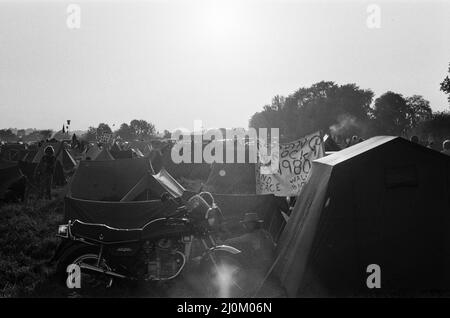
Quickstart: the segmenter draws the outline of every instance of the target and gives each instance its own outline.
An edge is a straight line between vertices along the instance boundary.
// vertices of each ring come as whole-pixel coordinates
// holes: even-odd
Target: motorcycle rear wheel
[[[80,266],[80,289],[76,288],[73,291],[91,292],[95,292],[95,290],[109,288],[113,282],[113,278],[104,274],[81,268],[84,263],[92,266],[96,266],[98,262],[98,248],[89,246],[75,245],[70,248],[63,254],[58,263],[57,270],[58,275],[61,279],[62,283],[66,284],[68,276],[67,269],[70,264],[74,264]],[[111,270],[111,268],[103,258],[100,262],[100,267],[105,270]]]

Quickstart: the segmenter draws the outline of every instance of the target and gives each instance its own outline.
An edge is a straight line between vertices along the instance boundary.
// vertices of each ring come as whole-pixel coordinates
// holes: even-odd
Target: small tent
[[[152,144],[147,144],[149,145],[145,145],[141,151],[141,152],[144,156],[145,157],[151,156],[150,155],[153,149],[151,145]]]
[[[67,172],[71,171],[75,168],[77,164],[75,160],[68,150],[66,149],[62,149],[62,150],[57,158],[60,161],[65,172]]]
[[[25,145],[24,144],[14,143],[10,143],[1,146],[0,157],[1,159],[9,161],[19,161],[23,159],[27,153],[27,150]]]
[[[3,199],[6,192],[11,185],[15,182],[19,180],[22,176],[23,175],[18,166],[17,162],[13,162],[4,160],[0,160],[0,199]]]
[[[256,187],[255,164],[245,163],[213,163],[211,169],[209,176],[205,184],[204,189],[215,193],[230,194],[256,194]]]
[[[332,152],[339,151],[342,149],[330,135],[326,134],[323,138],[324,150],[327,152]]]
[[[38,164],[43,156],[45,152],[45,148],[48,146],[52,146],[55,152],[55,156],[60,163],[64,170],[65,171],[71,171],[76,166],[76,162],[70,153],[65,148],[63,142],[57,142],[55,143],[46,143],[41,146],[37,151],[32,161],[33,163]],[[23,161],[28,161],[27,159]]]
[[[22,161],[29,162],[33,162],[33,160],[37,153],[37,149],[35,150],[28,150],[24,157],[23,156]]]
[[[101,151],[102,149],[96,144],[94,144],[87,148],[83,157],[83,159],[90,160],[94,160]]]
[[[111,145],[110,150],[110,151],[114,152],[118,152],[123,150],[122,149],[117,143],[118,142],[115,142]]]
[[[115,160],[115,159],[110,152],[106,147],[102,147],[104,148],[91,160],[98,161],[102,161]]]
[[[143,153],[137,148],[132,148],[133,153],[133,157],[140,158],[145,157]]]
[[[131,149],[127,149],[129,150],[116,150],[118,151],[112,150],[110,152],[111,154],[114,159],[128,159],[133,158],[133,150]]]
[[[154,152],[156,156],[153,160],[159,163],[155,167],[156,171],[161,168],[165,168],[171,175],[177,179],[184,178],[192,180],[206,180],[210,173],[210,164],[203,162],[195,163],[194,158],[194,153],[195,152],[191,151],[192,156],[190,162],[188,163],[183,162],[179,163],[175,163],[172,158],[172,145],[168,144],[159,150],[161,154]],[[161,167],[157,166],[161,165]]]
[[[61,152],[64,148],[64,146],[63,142],[48,142],[42,144],[37,151],[36,155],[34,157],[32,162],[37,164],[42,160],[40,159],[44,156],[46,147],[51,146],[54,148],[54,154],[57,158],[59,156]]]
[[[302,296],[334,296],[399,295],[420,295],[450,290],[450,193],[450,157],[399,137],[380,137],[372,138],[330,155],[314,161],[310,178],[299,195],[295,206],[280,239],[278,261],[275,272],[291,297]],[[379,266],[381,288],[369,289],[367,284],[372,264]]]

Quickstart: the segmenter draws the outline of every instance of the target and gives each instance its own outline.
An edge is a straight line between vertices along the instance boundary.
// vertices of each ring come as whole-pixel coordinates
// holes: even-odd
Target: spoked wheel
[[[111,269],[103,258],[99,264],[98,259],[98,255],[94,254],[85,254],[81,255],[73,261],[73,264],[78,265],[81,271],[81,288],[86,289],[90,289],[107,288],[111,287],[113,282],[113,278],[104,274],[88,269],[89,267],[94,266],[98,266],[104,270],[110,271]]]
[[[97,266],[106,271],[111,269],[111,268],[104,259],[98,261],[98,255],[95,249],[89,247],[79,246],[73,246],[65,252],[58,263],[58,267],[57,270],[63,284],[67,285],[69,274],[67,271],[70,264],[77,265],[80,270],[79,277],[80,288],[73,288],[74,292],[83,292],[98,291],[100,289],[110,288],[113,282],[113,278],[102,273],[87,269],[93,266],[97,267]],[[77,280],[76,277],[73,281],[74,286]]]
[[[234,298],[247,297],[249,292],[249,281],[248,281],[245,268],[239,260],[236,255],[226,253],[216,253],[213,254],[214,261],[209,257],[206,258],[207,262],[206,273],[206,280],[205,285],[206,297],[221,298]]]

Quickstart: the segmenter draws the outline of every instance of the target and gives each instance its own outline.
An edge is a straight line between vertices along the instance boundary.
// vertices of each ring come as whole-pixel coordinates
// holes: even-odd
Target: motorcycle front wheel
[[[85,265],[97,267],[97,264],[103,270],[111,271],[111,267],[107,263],[105,259],[101,259],[99,263],[98,252],[98,248],[94,247],[79,245],[75,245],[70,248],[63,254],[58,263],[57,270],[58,275],[61,279],[61,281],[69,287],[69,283],[74,290],[75,291],[85,292],[89,293],[92,292],[94,293],[100,289],[110,288],[113,282],[113,278],[102,273],[87,269],[85,269]],[[80,273],[79,278],[75,277],[69,282],[69,276],[68,269],[71,264],[78,266]]]

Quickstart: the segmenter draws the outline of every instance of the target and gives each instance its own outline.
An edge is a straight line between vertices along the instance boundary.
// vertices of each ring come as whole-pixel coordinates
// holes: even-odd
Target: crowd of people
[[[410,138],[410,142],[416,143],[431,149],[435,149],[433,141],[421,141],[418,136],[414,135]],[[361,142],[364,141],[361,137],[355,135],[350,138],[347,138],[345,142],[345,147],[349,147]],[[439,151],[447,155],[450,155],[450,139],[448,139],[443,141],[442,145],[442,149]]]
[[[418,136],[415,135],[410,138],[410,141],[415,143],[420,144],[429,148],[433,149],[434,147],[434,143],[433,141],[429,141],[424,144],[425,143],[421,142]],[[443,140],[441,152],[447,155],[450,155],[450,139],[448,139],[444,141]]]

